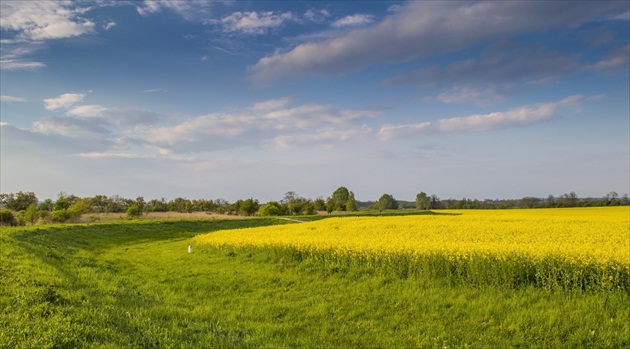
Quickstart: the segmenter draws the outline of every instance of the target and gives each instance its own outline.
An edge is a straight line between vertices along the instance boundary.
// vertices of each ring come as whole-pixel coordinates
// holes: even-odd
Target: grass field
[[[289,258],[273,249],[199,246],[194,238],[209,232],[223,233],[227,230],[291,224],[278,219],[153,221],[17,228],[2,228],[0,240],[0,348],[286,348],[290,347],[337,348],[445,348],[529,347],[534,348],[630,348],[630,295],[620,290],[549,290],[529,284],[511,288],[451,283],[448,278],[420,279],[385,273],[369,264],[358,264],[351,268],[315,263],[307,258]],[[194,249],[192,255],[186,252],[191,243]],[[294,229],[310,223],[289,225]]]

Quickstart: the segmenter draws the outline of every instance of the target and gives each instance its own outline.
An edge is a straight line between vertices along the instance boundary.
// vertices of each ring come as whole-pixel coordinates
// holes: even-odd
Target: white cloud
[[[70,93],[66,93],[59,96],[60,97],[45,99],[43,100],[45,108],[52,111],[61,108],[67,109],[77,102],[81,102],[84,98],[85,94]]]
[[[351,127],[347,129],[321,129],[311,133],[290,135],[280,135],[267,140],[263,142],[266,146],[276,150],[289,150],[306,147],[313,147],[323,149],[331,149],[340,142],[357,142],[362,143],[367,141],[372,138],[372,129],[366,125],[358,127]]]
[[[383,125],[376,134],[377,138],[385,141],[402,138],[406,138],[423,135],[491,131],[519,127],[541,122],[553,118],[557,108],[563,106],[572,106],[585,98],[581,95],[567,97],[555,103],[545,103],[534,106],[524,106],[501,112],[496,112],[485,114],[477,114],[464,117],[458,117],[439,119],[433,122],[429,121],[425,121],[413,124],[391,125]]]
[[[23,98],[19,97],[5,95],[1,95],[0,97],[0,101],[3,102],[7,103],[20,102],[27,102],[27,100]]]
[[[374,20],[373,16],[364,14],[355,14],[353,15],[347,16],[334,21],[331,25],[336,28],[347,27],[364,25],[372,23]]]
[[[486,114],[481,114],[464,117],[458,117],[438,120],[433,126],[437,132],[458,132],[485,131],[510,128],[526,125],[538,122],[552,117],[557,106],[555,103],[539,104],[535,107],[529,107],[529,106],[517,108],[504,112],[497,112]]]
[[[30,70],[39,69],[45,67],[45,63],[33,61],[9,60],[0,60],[0,70]]]
[[[306,20],[313,22],[320,23],[326,21],[329,16],[330,18],[330,14],[328,10],[326,9],[317,10],[313,9],[306,10],[303,16]]]
[[[282,108],[292,101],[291,100],[290,98],[282,98],[280,99],[273,99],[260,102],[256,103],[253,105],[252,110],[269,110],[278,109]]]
[[[497,92],[496,87],[485,88],[481,89],[464,86],[456,86],[445,92],[439,94],[436,99],[444,103],[473,103],[479,105],[487,105],[501,100],[503,98]]]
[[[598,18],[623,7],[622,3],[608,2],[604,3],[580,2],[565,3],[561,2],[436,2],[412,1],[374,25],[350,31],[328,40],[303,43],[287,51],[278,51],[261,59],[250,69],[255,79],[262,81],[267,81],[286,76],[303,76],[325,74],[349,73],[373,64],[382,63],[402,62],[442,53],[461,50],[489,40],[534,31],[538,32],[560,27],[572,27]]]
[[[270,29],[279,27],[288,21],[296,21],[297,17],[293,13],[287,12],[277,13],[272,11],[262,12],[240,12],[235,12],[219,20],[208,21],[208,23],[214,23],[222,25],[225,32],[240,32],[250,34],[261,34],[265,33]]]
[[[102,116],[103,112],[107,111],[107,108],[99,105],[82,105],[69,108],[67,113],[68,115],[86,117],[91,117]]]
[[[617,68],[628,68],[630,65],[630,44],[613,50],[595,64],[589,67],[590,69],[601,70]]]
[[[2,3],[1,12],[1,26],[3,30],[9,30],[18,32],[17,37],[24,40],[37,40],[58,39],[79,36],[93,31],[94,23],[78,16],[82,12],[81,9],[71,9],[72,2],[44,1],[7,1]]]
[[[170,0],[146,0],[141,3],[141,5],[136,7],[138,13],[143,16],[148,16],[154,13],[158,13],[165,9],[174,11],[175,12],[187,20],[192,21],[197,21],[209,15],[213,4],[211,1],[192,1]]]
[[[116,26],[118,24],[115,22],[111,21],[107,23],[102,27],[106,30],[108,30]]]
[[[96,138],[101,139],[112,133],[101,120],[91,119],[83,119],[67,117],[59,118],[47,118],[36,121],[33,125],[33,132],[50,135],[51,134],[61,135],[72,138],[79,138],[92,139]]]
[[[143,139],[156,146],[165,149],[170,149],[175,152],[197,152],[264,143],[269,144],[278,144],[300,138],[312,142],[318,139],[315,135],[320,135],[324,133],[331,134],[333,127],[335,132],[340,132],[355,127],[358,120],[375,118],[380,112],[376,110],[345,109],[341,110],[329,105],[313,104],[306,104],[291,108],[284,108],[289,101],[285,99],[263,101],[256,104],[252,107],[238,112],[214,113],[194,118],[174,126],[155,128],[147,131]],[[339,140],[346,139],[340,136]]]

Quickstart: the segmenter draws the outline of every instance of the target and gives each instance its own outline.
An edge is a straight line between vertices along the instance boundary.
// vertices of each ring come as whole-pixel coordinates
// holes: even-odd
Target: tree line
[[[397,200],[390,194],[384,194],[376,201],[361,202],[356,200],[353,192],[341,186],[325,199],[321,197],[314,200],[305,198],[292,191],[287,192],[280,201],[272,201],[262,204],[255,198],[241,199],[231,203],[223,199],[190,199],[179,197],[168,201],[164,198],[146,201],[142,196],[132,199],[115,196],[98,195],[91,197],[79,197],[63,192],[59,193],[56,200],[46,199],[40,202],[34,192],[0,193],[0,225],[23,225],[27,224],[76,221],[82,214],[119,213],[125,214],[127,218],[136,218],[151,212],[178,212],[183,213],[202,212],[246,216],[310,215],[325,211],[329,213],[340,211],[354,212],[360,209],[387,210],[410,209],[424,210],[439,209],[495,209],[580,207],[629,205],[630,201],[627,194],[620,196],[613,191],[600,198],[581,198],[574,192],[557,196],[550,195],[546,198],[526,197],[519,199],[484,200],[470,199],[441,199],[435,195],[429,195],[423,192],[418,193],[414,201]]]
[[[40,202],[34,192],[0,193],[0,225],[21,225],[34,224],[38,222],[49,223],[59,223],[77,221],[82,214],[119,213],[125,214],[127,218],[136,218],[151,212],[175,212],[184,213],[203,212],[221,214],[247,216],[311,215],[321,211],[331,212],[336,211],[354,211],[358,209],[353,193],[344,187],[340,187],[325,200],[321,197],[313,200],[302,197],[293,191],[287,192],[281,201],[272,201],[262,204],[256,199],[251,198],[238,200],[232,203],[224,199],[190,199],[179,197],[168,201],[164,198],[147,201],[141,196],[134,199],[124,198],[117,195],[110,196],[98,195],[91,197],[80,197],[63,192],[59,193],[56,200],[46,199]]]

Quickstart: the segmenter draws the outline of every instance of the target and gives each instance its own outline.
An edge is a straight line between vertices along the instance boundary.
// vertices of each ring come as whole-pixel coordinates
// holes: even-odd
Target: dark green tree
[[[7,195],[4,199],[6,202],[6,207],[11,210],[18,211],[26,210],[30,205],[34,204],[36,205],[38,201],[36,196],[34,192],[23,192],[21,191],[15,194],[11,193]]]
[[[421,192],[416,195],[415,203],[416,209],[421,210],[429,210],[431,207],[431,199],[426,193],[422,192]]]
[[[349,193],[348,199],[346,202],[346,210],[350,212],[353,212],[358,210],[357,205],[354,194],[351,190]]]
[[[379,198],[378,203],[378,205],[380,210],[394,209],[398,209],[398,203],[391,194],[384,194]]]
[[[12,211],[7,209],[1,209],[0,212],[0,226],[12,226],[16,224],[15,216],[14,215]]]
[[[259,217],[260,216],[277,216],[285,214],[284,207],[279,203],[275,201],[271,201],[261,206],[258,212]]]
[[[250,199],[242,200],[239,206],[237,211],[239,215],[246,216],[253,216],[258,211],[259,207],[259,203],[257,199],[249,198]]]

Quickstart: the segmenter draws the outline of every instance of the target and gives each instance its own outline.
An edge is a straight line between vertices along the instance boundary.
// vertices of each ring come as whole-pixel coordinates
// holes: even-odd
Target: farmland
[[[102,348],[313,347],[393,347],[449,348],[522,347],[550,348],[573,347],[613,348],[630,346],[630,294],[628,284],[628,207],[576,209],[447,212],[459,214],[392,217],[344,217],[297,223],[271,218],[183,221],[147,221],[3,228],[0,237],[0,348],[61,348],[84,347]],[[190,244],[195,252],[186,253]]]

